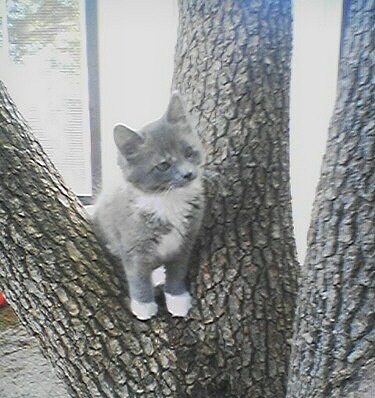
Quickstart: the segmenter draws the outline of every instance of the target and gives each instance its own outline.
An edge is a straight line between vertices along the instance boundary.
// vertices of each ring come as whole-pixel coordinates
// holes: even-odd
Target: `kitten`
[[[204,160],[204,153],[200,140],[191,123],[179,93],[173,93],[167,111],[160,119],[147,125],[137,132],[120,124],[114,127],[114,138],[118,151],[118,164],[122,173],[122,179],[110,190],[104,190],[98,199],[94,212],[94,223],[112,253],[121,259],[129,285],[130,305],[132,312],[141,320],[149,319],[157,313],[151,272],[162,265],[165,267],[165,277],[164,292],[168,311],[174,316],[185,316],[191,307],[191,297],[186,288],[185,281],[190,253],[200,227],[204,206],[202,167]]]

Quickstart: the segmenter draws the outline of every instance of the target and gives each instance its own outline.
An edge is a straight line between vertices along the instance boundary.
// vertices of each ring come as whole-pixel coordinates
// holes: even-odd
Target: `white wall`
[[[299,260],[303,262],[306,250],[306,237],[310,221],[312,206],[319,177],[322,158],[325,148],[329,123],[332,114],[336,91],[337,71],[341,23],[341,0],[294,0],[294,45],[292,65],[291,108],[291,121],[290,125],[291,141],[291,178],[294,222]]]
[[[112,137],[113,126],[120,122],[137,129],[148,122],[159,118],[166,108],[169,100],[173,66],[174,50],[177,33],[178,10],[174,0],[98,0],[99,28],[99,64],[101,100],[101,119],[103,170],[103,184],[110,183],[112,175],[117,171],[116,164],[116,152]]]
[[[108,184],[116,170],[116,153],[112,138],[112,128],[117,122],[122,122],[134,128],[138,128],[161,115],[166,107],[169,97],[173,66],[174,48],[176,39],[178,12],[175,0],[99,0],[99,55],[100,63],[103,172],[104,184]],[[306,249],[306,235],[323,153],[335,94],[337,62],[339,43],[341,0],[294,0],[294,46],[292,72],[291,107],[291,175],[295,229],[299,256],[302,262]]]

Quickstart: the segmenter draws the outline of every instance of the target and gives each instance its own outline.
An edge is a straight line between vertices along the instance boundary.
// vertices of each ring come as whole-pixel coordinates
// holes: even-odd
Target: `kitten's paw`
[[[130,306],[131,308],[132,313],[140,320],[147,320],[149,319],[157,313],[158,309],[157,303],[153,302],[145,303],[139,302],[135,300],[131,300]]]
[[[168,311],[174,316],[177,317],[185,317],[191,307],[191,295],[187,292],[184,293],[180,295],[172,295],[166,292],[165,293],[166,303]]]
[[[165,284],[166,276],[165,266],[164,268],[163,266],[156,269],[152,272],[152,283],[154,287]]]

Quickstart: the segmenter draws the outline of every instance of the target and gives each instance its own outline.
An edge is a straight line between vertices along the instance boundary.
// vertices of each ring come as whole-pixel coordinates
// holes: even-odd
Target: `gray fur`
[[[147,125],[137,132],[118,124],[114,129],[114,137],[118,150],[118,163],[123,177],[110,189],[103,191],[99,197],[94,212],[94,224],[112,253],[121,259],[128,280],[130,299],[140,303],[154,303],[154,294],[151,278],[152,270],[164,264],[166,271],[165,292],[173,296],[181,296],[187,293],[185,281],[189,256],[201,223],[204,205],[202,177],[202,169],[204,154],[200,140],[191,123],[179,95],[175,93],[172,97],[166,113],[161,119]]]

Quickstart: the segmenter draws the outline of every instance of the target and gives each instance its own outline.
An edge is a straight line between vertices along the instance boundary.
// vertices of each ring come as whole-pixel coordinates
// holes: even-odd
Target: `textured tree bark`
[[[375,297],[374,293],[375,249],[375,148],[374,121],[375,108],[374,61],[374,40],[375,12],[374,1],[350,0],[344,2],[344,17],[337,98],[315,203],[309,235],[308,251],[303,273],[301,290],[299,296],[291,362],[288,398],[322,397],[339,398],[369,398],[375,395]]]
[[[129,312],[125,304],[126,288],[122,289],[115,262],[111,264],[98,245],[79,203],[64,184],[16,110],[2,84],[0,91],[0,284],[20,318],[39,339],[43,351],[50,359],[66,382],[72,397],[143,397],[230,397],[275,398],[284,396],[294,309],[297,267],[292,226],[288,168],[288,114],[291,42],[291,4],[286,0],[261,1],[190,1],[180,0],[180,20],[174,86],[181,90],[198,122],[198,129],[207,146],[209,170],[207,215],[191,266],[190,276],[194,307],[185,319],[172,318],[164,309],[149,322],[139,322]]]
[[[289,91],[291,44],[291,6],[289,1],[201,1],[179,0],[180,15],[173,87],[183,93],[191,112],[197,121],[198,130],[208,149],[208,170],[218,176],[216,188],[211,186],[211,193],[201,241],[198,274],[191,279],[199,281],[194,293],[199,303],[203,304],[203,319],[211,330],[204,338],[204,344],[210,347],[215,339],[216,359],[210,363],[202,357],[202,363],[209,367],[214,381],[210,396],[251,397],[284,397],[295,295],[297,268],[291,212],[289,184]]]
[[[107,393],[110,384],[120,383],[120,377],[124,378],[124,371],[115,373],[115,365],[126,359],[120,356],[126,349],[131,355],[132,351],[126,347],[132,340],[126,342],[122,335],[129,332],[129,325],[123,324],[117,313],[122,311],[119,296],[119,283],[113,270],[100,249],[85,217],[84,210],[74,195],[65,185],[11,101],[4,86],[0,81],[0,285],[21,320],[39,340],[43,352],[55,366],[60,377],[64,378],[73,397],[116,397],[121,395]]]

